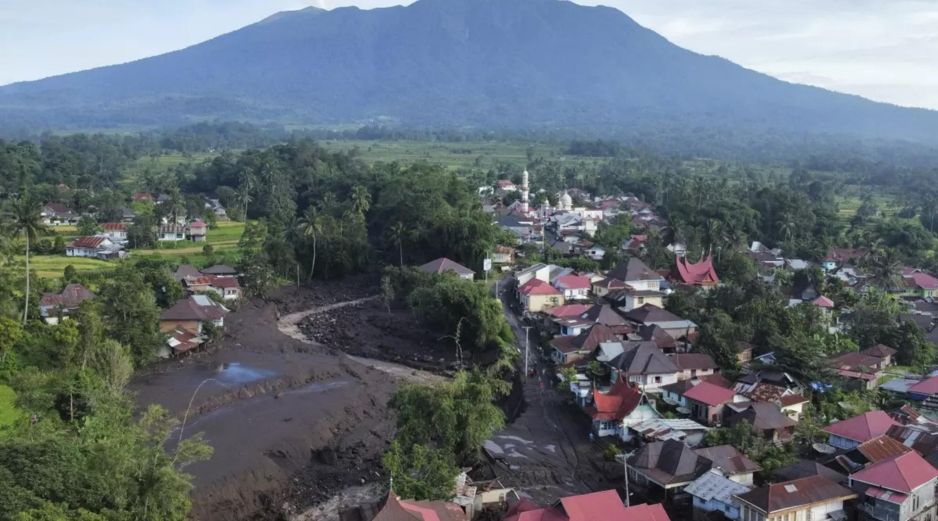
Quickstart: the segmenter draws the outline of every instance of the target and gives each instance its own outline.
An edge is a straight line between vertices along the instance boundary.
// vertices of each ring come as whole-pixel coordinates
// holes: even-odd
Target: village
[[[924,373],[897,366],[895,347],[875,343],[826,359],[825,380],[805,381],[785,370],[773,352],[757,352],[745,341],[735,346],[736,368],[725,370],[697,346],[700,335],[697,324],[666,309],[669,298],[677,292],[709,293],[722,284],[710,251],[692,257],[681,243],[666,246],[673,259],[669,269],[652,269],[641,260],[647,236],[668,225],[651,206],[632,196],[593,198],[577,193],[583,206],[573,206],[570,189],[556,196],[557,205],[532,208],[527,171],[520,187],[502,180],[492,189],[479,189],[499,225],[518,239],[495,250],[490,259],[499,279],[494,288],[520,326],[517,330],[525,380],[545,376],[565,402],[576,408],[589,427],[589,442],[619,465],[618,488],[537,500],[531,498],[541,487],[511,487],[508,479],[481,482],[467,488],[463,474],[453,501],[423,502],[398,499],[392,492],[373,519],[447,519],[664,521],[668,519],[755,521],[933,520],[936,514],[938,475],[938,371]],[[819,282],[790,277],[792,272],[814,269],[860,292],[877,284],[859,265],[869,251],[834,249],[818,264],[784,256],[755,242],[743,253],[758,266],[761,284],[795,279],[786,289],[786,307],[812,307],[833,335],[851,326],[852,311],[819,291]],[[901,320],[918,325],[931,343],[938,279],[923,270],[907,267],[896,273],[896,283],[881,288],[905,303]],[[868,403],[865,411],[825,425],[811,423],[812,398],[836,388],[860,391],[879,390],[895,408],[880,410]],[[627,255],[609,270],[586,271],[565,266],[570,258],[602,259],[606,252],[592,240],[599,226],[624,214],[630,217],[635,232],[620,246]],[[508,476],[533,463],[513,446],[532,442],[519,439],[511,443],[489,441],[484,448],[489,459]],[[473,279],[474,271],[448,259],[439,259],[420,267],[424,271]],[[781,450],[801,444],[786,461],[761,464],[747,456],[748,449]],[[525,255],[551,249],[559,263],[525,261]],[[500,195],[521,192],[513,203],[502,206]],[[818,430],[805,435],[807,422]]]

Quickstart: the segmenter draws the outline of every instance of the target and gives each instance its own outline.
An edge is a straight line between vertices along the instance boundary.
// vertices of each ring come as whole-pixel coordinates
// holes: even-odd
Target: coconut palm
[[[248,204],[253,201],[253,197],[250,193],[255,189],[256,181],[254,177],[250,175],[245,175],[242,180],[236,197],[239,204],[241,204],[243,213],[243,221],[247,222],[247,214]]]
[[[317,245],[318,239],[323,231],[323,225],[319,215],[315,207],[310,206],[297,222],[297,230],[304,239],[311,241],[312,245],[312,257],[309,278],[310,282],[312,281],[315,269],[317,253]]]
[[[45,230],[41,220],[41,204],[36,200],[24,195],[10,203],[9,220],[9,225],[12,235],[18,235],[22,234],[25,239],[25,292],[23,316],[22,320],[25,325],[28,316],[30,288],[30,276],[29,267],[31,243]]]
[[[402,222],[398,221],[389,228],[389,238],[398,245],[399,250],[400,266],[403,267],[403,256],[402,243],[407,231],[406,227]]]
[[[363,215],[370,209],[371,200],[371,196],[366,187],[357,184],[353,189],[351,197],[353,208],[358,214]]]

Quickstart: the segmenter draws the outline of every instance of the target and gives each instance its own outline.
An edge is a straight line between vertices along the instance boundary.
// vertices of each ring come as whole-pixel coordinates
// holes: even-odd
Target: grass
[[[197,264],[206,264],[210,259],[203,253],[204,245],[211,244],[215,254],[224,254],[237,250],[239,241],[245,227],[244,223],[232,221],[218,222],[217,228],[208,230],[207,241],[197,243],[186,241],[159,244],[156,248],[130,250],[131,257],[148,256],[156,256],[175,262],[185,262]],[[30,260],[31,269],[41,278],[58,278],[63,276],[64,269],[70,265],[80,272],[87,272],[113,269],[118,261],[106,261],[88,258],[68,257],[61,255],[31,255]],[[18,257],[18,262],[23,262],[23,257]]]
[[[15,405],[16,395],[15,391],[11,388],[4,385],[0,385],[0,429],[13,425],[22,418],[23,414]]]

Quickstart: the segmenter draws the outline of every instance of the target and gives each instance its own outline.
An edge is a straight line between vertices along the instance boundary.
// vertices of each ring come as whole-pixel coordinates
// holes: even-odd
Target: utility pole
[[[527,378],[529,373],[528,372],[529,348],[529,332],[532,326],[523,326],[525,333],[525,351],[524,370],[525,378]]]
[[[628,454],[623,454],[624,473],[625,495],[625,506],[630,508],[630,494],[629,487],[628,464]]]

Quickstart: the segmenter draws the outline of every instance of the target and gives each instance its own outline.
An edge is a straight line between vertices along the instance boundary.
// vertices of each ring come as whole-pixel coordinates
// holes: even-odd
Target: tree
[[[323,224],[315,207],[310,205],[298,222],[297,229],[301,237],[310,242],[312,246],[312,257],[309,274],[309,281],[312,282],[314,275],[317,256],[317,246],[318,240],[323,231]]]
[[[3,367],[8,355],[23,336],[23,330],[21,325],[15,321],[4,317],[0,317],[0,368]]]
[[[396,221],[389,229],[389,239],[397,244],[399,251],[399,261],[400,267],[403,267],[403,251],[402,244],[407,230],[405,226],[401,221]]]
[[[153,290],[147,283],[142,274],[135,270],[122,270],[120,275],[105,282],[98,293],[108,337],[116,340],[121,344],[131,347],[135,365],[140,366],[151,360],[155,355],[156,349],[162,340],[159,330],[160,309],[157,305]]]
[[[10,203],[10,221],[9,225],[14,235],[22,234],[25,240],[25,281],[24,304],[22,323],[26,323],[29,311],[30,283],[29,261],[30,257],[30,243],[46,230],[41,221],[41,206],[39,202],[28,195],[23,195]]]
[[[92,236],[97,234],[100,230],[98,223],[91,217],[86,215],[80,218],[77,226],[79,235],[84,236]]]
[[[351,197],[354,211],[360,215],[364,216],[370,208],[371,204],[371,196],[366,187],[361,185],[356,185],[353,189]]]
[[[455,488],[455,481],[460,469],[454,464],[450,456],[444,450],[432,448],[426,445],[418,444],[405,449],[399,441],[394,441],[383,459],[383,464],[394,479],[394,492],[404,497],[419,500],[442,500],[451,498]]]

